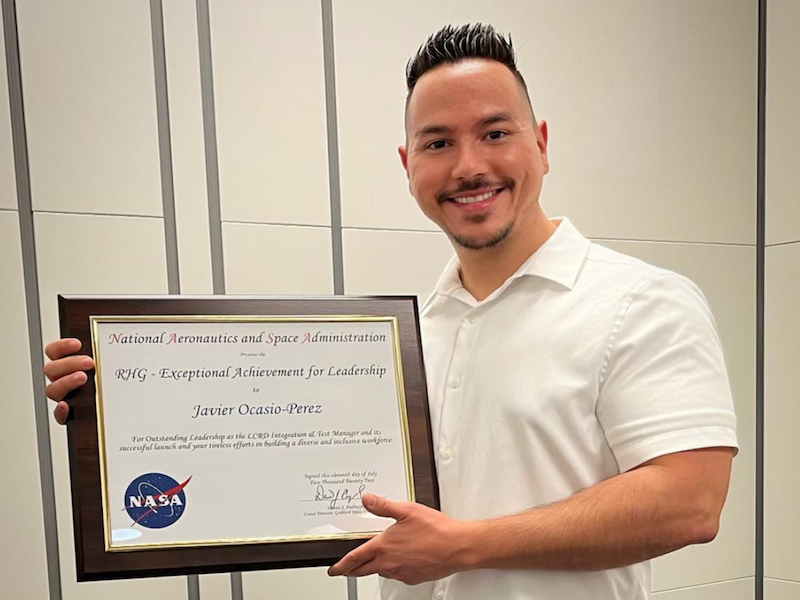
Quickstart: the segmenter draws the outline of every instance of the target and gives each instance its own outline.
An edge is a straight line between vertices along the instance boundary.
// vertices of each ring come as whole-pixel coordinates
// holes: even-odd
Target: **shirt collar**
[[[512,280],[526,276],[538,277],[555,282],[568,289],[572,289],[574,286],[589,249],[590,243],[566,217],[558,217],[552,220],[558,223],[558,227],[539,249],[527,259],[507,281],[487,299],[494,297],[508,286]],[[460,280],[460,265],[457,257],[453,256],[445,268],[435,287],[431,300],[437,296],[462,295],[465,291]]]

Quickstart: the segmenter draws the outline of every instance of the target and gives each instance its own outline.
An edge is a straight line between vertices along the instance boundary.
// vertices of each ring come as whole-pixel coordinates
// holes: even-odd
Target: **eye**
[[[444,140],[435,140],[430,142],[425,145],[425,148],[431,150],[437,150],[444,149],[449,143]]]
[[[488,133],[486,137],[491,140],[498,140],[503,138],[508,135],[505,131],[496,130]]]

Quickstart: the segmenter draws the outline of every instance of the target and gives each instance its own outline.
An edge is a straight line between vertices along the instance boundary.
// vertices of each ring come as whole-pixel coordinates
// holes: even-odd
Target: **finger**
[[[380,574],[385,577],[387,577],[385,574],[381,573],[378,565],[379,561],[377,559],[373,559],[363,564],[359,567],[347,573],[347,577],[360,577],[375,574]]]
[[[409,513],[411,503],[395,502],[368,492],[362,496],[362,503],[369,512],[378,516],[393,518],[399,520],[406,517]]]
[[[88,370],[94,368],[94,362],[90,357],[83,355],[77,355],[51,361],[44,366],[44,372],[46,376],[51,382],[55,382],[62,377],[78,371]]]
[[[70,411],[70,407],[67,403],[62,401],[57,404],[53,412],[56,422],[62,425],[66,424],[69,416]]]
[[[75,338],[65,338],[49,343],[45,348],[45,354],[52,360],[56,360],[75,353],[81,349],[81,342]]]
[[[373,560],[377,555],[373,548],[371,547],[369,541],[358,548],[345,555],[341,560],[329,568],[328,575],[332,576],[345,575],[349,575],[352,571]]]
[[[60,401],[71,391],[83,385],[87,382],[88,378],[87,374],[82,371],[65,376],[46,386],[45,390],[47,397],[55,401]]]

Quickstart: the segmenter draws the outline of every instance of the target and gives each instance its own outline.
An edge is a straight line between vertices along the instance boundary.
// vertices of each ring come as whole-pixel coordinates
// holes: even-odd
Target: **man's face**
[[[549,168],[546,151],[547,137],[546,123],[536,127],[529,104],[520,84],[508,68],[493,60],[471,59],[433,69],[418,79],[408,105],[406,119],[407,146],[398,149],[409,179],[409,188],[424,213],[461,247],[478,250],[498,246],[525,235],[537,215],[542,178]]]

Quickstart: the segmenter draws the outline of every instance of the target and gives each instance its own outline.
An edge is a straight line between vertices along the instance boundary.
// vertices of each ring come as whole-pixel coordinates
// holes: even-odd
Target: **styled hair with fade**
[[[459,26],[447,25],[431,35],[408,62],[406,68],[407,97],[405,102],[407,106],[417,81],[426,72],[444,64],[452,64],[467,59],[473,58],[493,60],[502,64],[509,69],[521,85],[533,113],[532,105],[526,83],[516,65],[516,56],[510,35],[506,36],[496,31],[492,25],[480,23]]]

